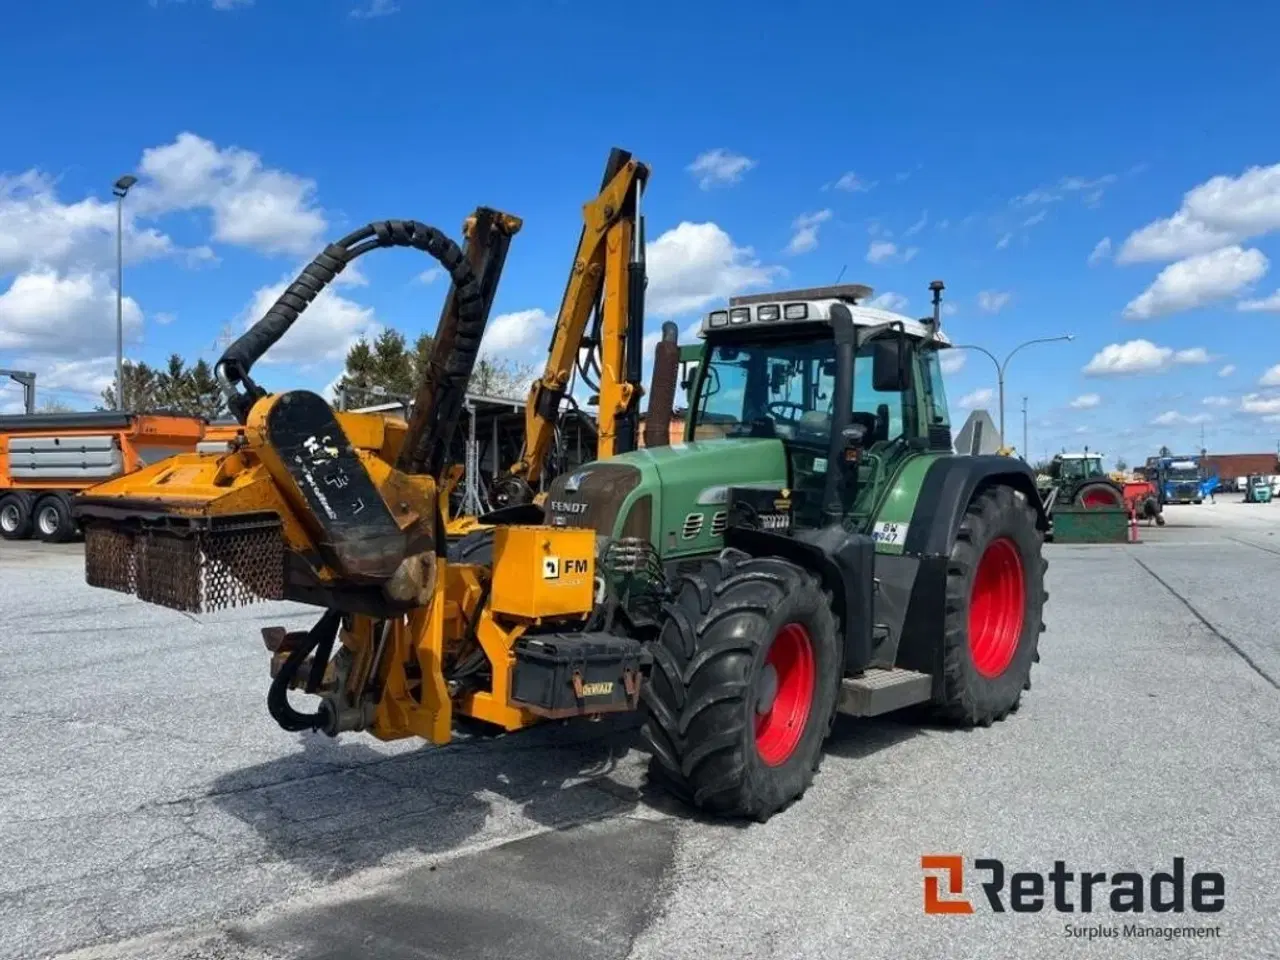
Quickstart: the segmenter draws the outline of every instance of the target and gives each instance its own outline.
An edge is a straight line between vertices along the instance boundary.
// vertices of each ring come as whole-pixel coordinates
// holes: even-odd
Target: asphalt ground
[[[1123,546],[1048,545],[1050,598],[1040,664],[1019,713],[988,729],[959,733],[900,718],[840,722],[815,785],[801,802],[762,826],[704,822],[647,789],[633,720],[537,728],[523,735],[437,747],[284,734],[266,715],[267,661],[258,630],[267,624],[305,625],[315,615],[285,604],[195,619],[84,586],[79,545],[0,544],[0,957],[153,958],[631,958],[1200,957],[1280,957],[1280,636],[1280,505],[1242,505],[1236,495],[1198,506],[1168,507],[1166,528],[1140,528],[1141,543]],[[1103,885],[1095,912],[994,913],[980,891],[973,859],[996,858],[1012,871],[1048,872],[1059,859],[1073,872],[1168,871],[1179,856],[1190,874],[1215,870],[1225,877],[1224,910],[1208,914],[1114,914]],[[924,915],[921,854],[961,854],[973,915]],[[1179,937],[1135,939],[1126,924]]]

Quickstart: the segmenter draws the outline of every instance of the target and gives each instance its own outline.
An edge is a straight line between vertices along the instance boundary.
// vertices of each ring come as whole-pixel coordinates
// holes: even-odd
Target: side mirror
[[[892,393],[901,393],[912,386],[911,369],[908,360],[909,356],[903,348],[903,341],[897,338],[885,339],[873,341],[872,385],[875,392]]]

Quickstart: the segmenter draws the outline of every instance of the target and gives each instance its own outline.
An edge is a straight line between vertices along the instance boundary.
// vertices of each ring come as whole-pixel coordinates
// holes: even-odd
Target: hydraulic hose
[[[270,686],[267,699],[269,713],[284,730],[291,732],[313,731],[325,727],[328,721],[328,708],[323,702],[316,712],[308,714],[297,711],[290,706],[287,696],[290,685],[307,656],[318,647],[324,647],[324,658],[327,662],[341,619],[340,611],[327,610],[308,633],[305,641],[295,647],[277,673]],[[317,654],[317,664],[308,683],[308,692],[314,692],[314,678],[324,670]]]
[[[314,299],[350,262],[378,247],[412,247],[430,254],[449,274],[454,285],[458,316],[457,336],[446,366],[450,377],[458,370],[470,371],[479,348],[485,322],[479,281],[459,246],[439,230],[416,221],[389,220],[374,222],[327,246],[296,278],[263,316],[222,354],[214,369],[227,395],[229,409],[241,424],[245,423],[253,403],[265,394],[249,377],[250,368],[282,337]],[[237,390],[238,384],[245,387],[243,394]]]

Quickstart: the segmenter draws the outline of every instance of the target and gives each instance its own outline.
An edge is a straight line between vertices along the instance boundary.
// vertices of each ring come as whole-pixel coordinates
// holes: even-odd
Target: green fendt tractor
[[[597,531],[598,629],[637,639],[648,670],[640,694],[655,777],[695,805],[716,812],[766,818],[804,793],[818,767],[837,711],[865,717],[913,705],[931,705],[935,716],[962,725],[989,725],[1016,709],[1037,655],[1046,595],[1042,542],[1048,524],[1031,469],[1017,458],[954,454],[939,354],[950,345],[940,329],[941,282],[933,283],[933,316],[917,320],[860,305],[872,291],[858,284],[738,297],[703,321],[704,348],[693,381],[683,443],[639,450],[587,465],[551,482],[544,508],[516,507],[482,518],[486,523],[536,522]],[[454,545],[457,559],[487,562],[489,535],[482,532]]]

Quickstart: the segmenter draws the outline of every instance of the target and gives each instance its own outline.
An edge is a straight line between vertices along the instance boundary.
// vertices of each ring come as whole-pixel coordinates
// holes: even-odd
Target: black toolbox
[[[642,646],[636,640],[601,632],[578,634],[540,634],[522,637],[515,645],[511,700],[513,705],[547,718],[560,718],[591,714],[627,711],[637,709],[641,679]]]

